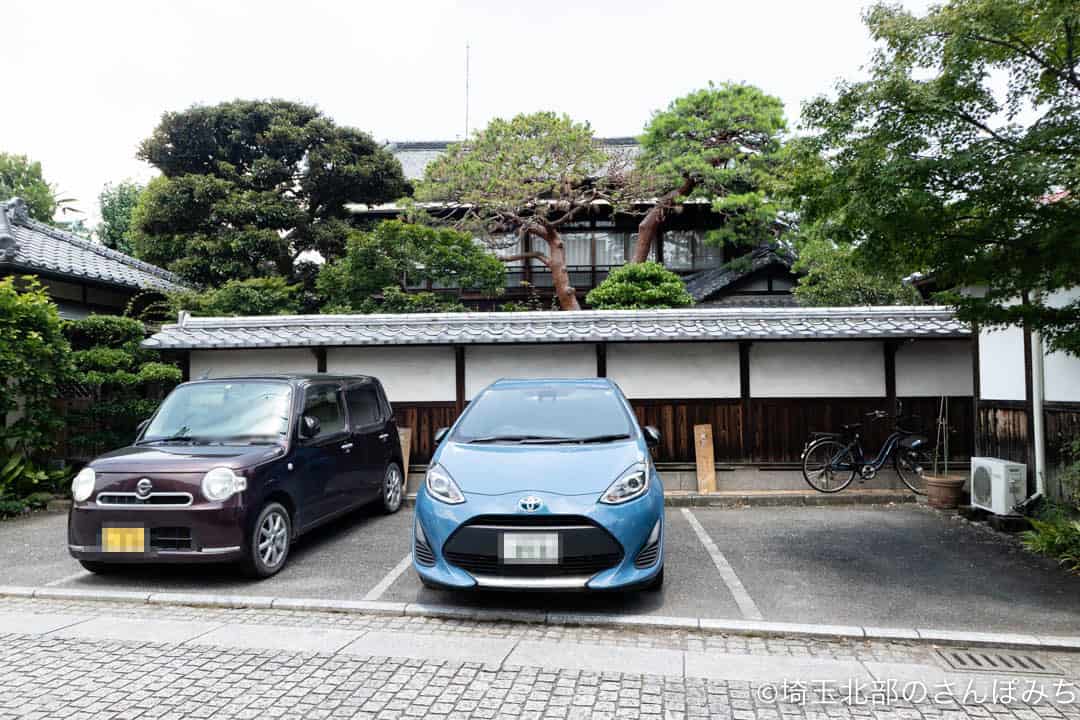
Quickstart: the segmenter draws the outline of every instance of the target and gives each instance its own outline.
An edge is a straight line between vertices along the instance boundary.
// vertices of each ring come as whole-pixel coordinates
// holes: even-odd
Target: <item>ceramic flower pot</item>
[[[939,509],[955,509],[959,506],[963,493],[963,487],[967,479],[967,473],[961,472],[952,472],[940,474],[925,473],[924,478],[927,488],[927,499],[930,506]]]

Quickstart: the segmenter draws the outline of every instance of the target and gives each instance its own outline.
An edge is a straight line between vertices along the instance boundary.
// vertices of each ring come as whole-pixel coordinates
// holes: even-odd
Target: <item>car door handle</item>
[[[379,439],[384,441],[389,437],[389,433],[380,433],[378,437]]]
[[[354,446],[353,442],[350,442],[343,444],[339,447],[343,450],[347,452],[351,451]]]

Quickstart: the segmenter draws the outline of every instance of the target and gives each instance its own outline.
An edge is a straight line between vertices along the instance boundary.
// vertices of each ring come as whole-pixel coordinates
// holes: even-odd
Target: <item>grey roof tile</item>
[[[0,256],[0,267],[8,267],[17,272],[48,272],[80,279],[144,290],[172,291],[184,289],[183,281],[178,276],[161,268],[29,218],[21,201],[13,200],[0,207],[0,213],[4,213],[13,241]]]
[[[750,255],[749,264],[744,257],[718,267],[708,269],[692,274],[684,279],[687,290],[697,303],[707,302],[727,287],[755,272],[769,266],[777,266],[790,271],[795,258],[781,246],[766,243],[755,248]]]
[[[500,344],[521,343],[676,341],[752,339],[838,339],[861,338],[968,337],[971,330],[947,308],[934,306],[896,306],[852,308],[705,308],[681,310],[494,313],[440,313],[392,315],[328,315],[209,318],[182,317],[179,323],[166,325],[143,344],[147,347],[161,349],[196,349],[390,345]]]

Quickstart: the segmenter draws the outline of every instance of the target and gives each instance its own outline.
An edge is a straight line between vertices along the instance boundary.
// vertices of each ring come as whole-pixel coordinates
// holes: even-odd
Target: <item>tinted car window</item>
[[[346,394],[351,424],[355,427],[370,425],[381,420],[380,406],[374,385],[369,383],[350,388]]]
[[[320,422],[321,427],[320,435],[337,433],[345,431],[345,421],[340,401],[338,387],[329,385],[316,385],[308,388],[305,393],[304,414],[316,417]]]
[[[514,437],[590,438],[599,436],[631,434],[631,426],[627,411],[615,390],[609,387],[552,384],[542,385],[492,387],[480,394],[470,405],[455,432],[455,439],[465,441],[483,438]]]

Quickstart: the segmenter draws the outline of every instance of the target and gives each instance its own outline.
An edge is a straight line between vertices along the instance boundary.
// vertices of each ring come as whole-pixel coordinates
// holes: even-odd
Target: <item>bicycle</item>
[[[847,488],[857,476],[863,481],[873,479],[891,458],[894,470],[904,484],[917,495],[925,495],[925,481],[923,477],[923,468],[927,455],[929,441],[927,437],[901,428],[898,421],[873,460],[866,459],[861,440],[862,423],[844,424],[840,433],[812,433],[802,452],[802,470],[804,478],[811,487],[822,493],[835,493]],[[885,411],[875,411],[865,415],[873,422],[890,416]]]

